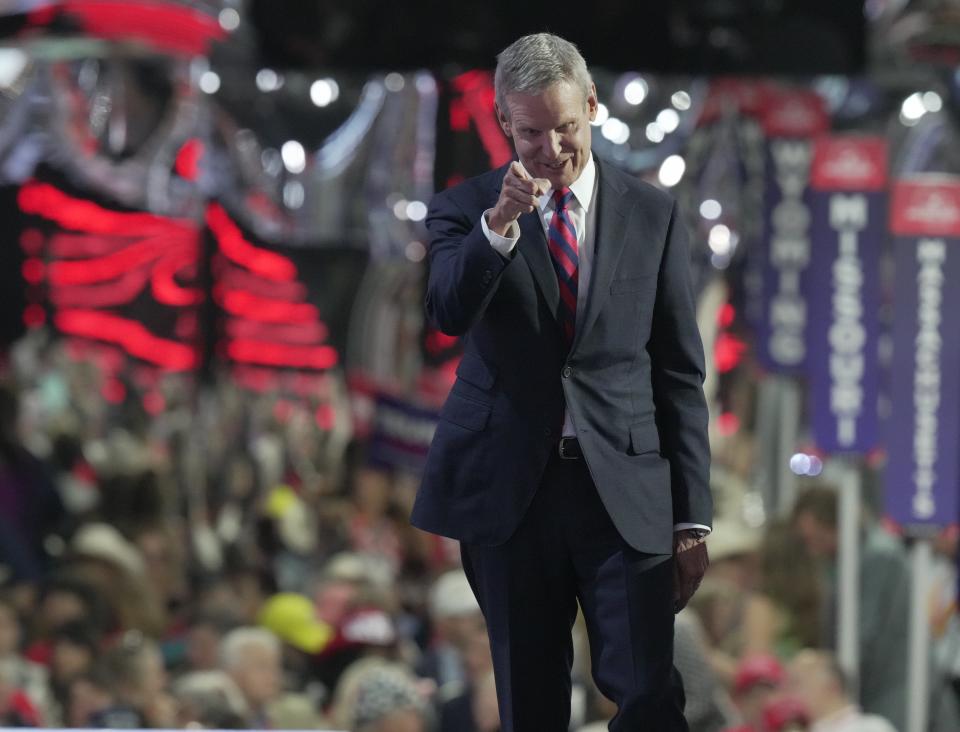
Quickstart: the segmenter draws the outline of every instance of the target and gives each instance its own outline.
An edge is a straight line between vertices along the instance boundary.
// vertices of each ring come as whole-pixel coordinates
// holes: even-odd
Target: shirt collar
[[[591,152],[586,165],[578,178],[569,187],[585,213],[589,210],[594,192],[597,169]],[[542,213],[550,205],[553,194],[552,188],[539,198],[539,207]]]

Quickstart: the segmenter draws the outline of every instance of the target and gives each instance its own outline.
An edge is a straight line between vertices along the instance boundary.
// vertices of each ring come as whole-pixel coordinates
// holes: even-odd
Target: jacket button
[[[552,436],[552,430],[550,427],[546,427],[544,431],[545,436],[548,437],[548,438]]]
[[[573,371],[571,367],[569,366],[565,366],[562,370],[561,374],[564,379],[568,378],[572,375]]]

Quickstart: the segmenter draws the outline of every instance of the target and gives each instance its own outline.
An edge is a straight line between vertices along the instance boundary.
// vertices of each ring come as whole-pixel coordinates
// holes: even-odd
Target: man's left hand
[[[674,608],[676,613],[682,610],[693,596],[700,584],[709,564],[709,559],[705,539],[699,538],[695,531],[682,530],[675,533],[674,538]]]

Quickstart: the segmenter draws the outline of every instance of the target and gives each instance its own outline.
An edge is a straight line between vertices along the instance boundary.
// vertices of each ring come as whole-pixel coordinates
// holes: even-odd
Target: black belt
[[[583,458],[583,454],[577,437],[562,437],[558,444],[558,454],[561,459],[568,460],[578,460]]]

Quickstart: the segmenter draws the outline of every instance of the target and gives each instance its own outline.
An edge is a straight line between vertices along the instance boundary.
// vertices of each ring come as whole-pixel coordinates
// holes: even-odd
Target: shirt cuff
[[[500,254],[506,258],[511,258],[514,249],[520,237],[520,232],[519,227],[516,221],[511,222],[507,232],[508,236],[502,236],[490,230],[487,221],[492,209],[487,209],[481,217],[481,226],[484,234],[493,248]]]
[[[705,525],[693,523],[678,523],[674,525],[674,532],[677,532],[690,529],[697,529],[702,530],[707,532],[707,534],[711,533],[712,529]]]

